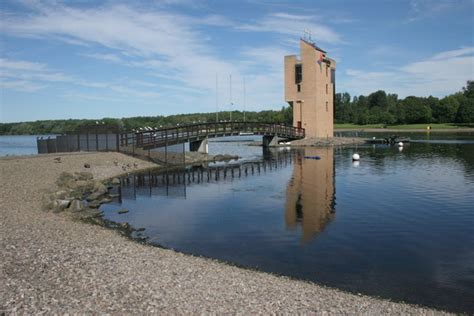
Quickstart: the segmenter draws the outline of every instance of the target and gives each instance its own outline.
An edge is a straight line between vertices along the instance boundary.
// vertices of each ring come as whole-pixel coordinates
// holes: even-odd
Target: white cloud
[[[99,82],[83,78],[63,76],[62,80],[78,86],[105,90],[110,89],[120,94],[148,98],[176,94],[178,85],[187,99],[187,103],[205,107],[198,110],[212,108],[214,103],[215,77],[217,72],[220,78],[219,93],[222,101],[229,94],[227,75],[232,74],[235,84],[234,99],[242,103],[242,91],[241,84],[244,73],[247,81],[248,104],[271,106],[283,104],[282,88],[283,72],[283,57],[287,52],[282,48],[288,39],[288,35],[277,45],[247,49],[235,53],[241,56],[235,60],[226,60],[219,57],[201,26],[213,26],[226,27],[233,31],[237,30],[271,32],[300,37],[305,29],[310,29],[313,33],[314,38],[327,43],[341,43],[341,36],[332,29],[317,22],[318,17],[311,15],[299,15],[284,13],[269,14],[254,24],[238,25],[227,17],[218,15],[190,16],[166,11],[159,3],[153,9],[111,4],[91,7],[70,6],[33,2],[30,6],[31,14],[22,16],[11,14],[4,15],[2,32],[14,36],[61,41],[71,45],[78,45],[85,50],[76,54],[89,58],[130,67],[146,68],[146,74],[169,82],[155,86],[137,85],[126,89],[122,84]],[[35,77],[39,82],[46,81],[52,82],[54,78],[61,79],[60,73],[48,72]],[[154,93],[147,93],[139,88],[154,89]],[[297,48],[298,44],[292,41],[293,48]],[[258,60],[258,67],[249,67],[255,64]]]
[[[333,44],[341,43],[342,39],[341,35],[329,27],[315,21],[317,17],[310,15],[296,15],[284,13],[274,13],[267,16],[252,24],[246,24],[236,27],[239,29],[248,31],[265,32],[272,32],[299,37],[303,36],[303,32],[307,29],[312,32],[312,37],[322,42]]]
[[[34,92],[48,87],[51,82],[68,82],[73,79],[59,72],[55,72],[48,68],[46,64],[20,60],[14,60],[2,58],[0,61],[0,88],[25,92]]]
[[[239,73],[237,69],[230,63],[224,62],[215,57],[201,34],[194,28],[195,23],[222,24],[226,21],[216,16],[208,16],[196,23],[197,19],[162,11],[151,12],[120,5],[89,9],[82,9],[59,6],[51,6],[47,10],[43,9],[40,14],[21,17],[14,17],[8,16],[4,24],[4,32],[19,36],[32,36],[42,38],[52,38],[98,45],[116,52],[112,54],[85,53],[86,56],[111,62],[120,62],[119,54],[135,57],[134,61],[127,64],[138,66],[152,63],[160,67],[160,71],[173,74],[175,78],[190,86],[212,90],[214,73]]]
[[[122,58],[119,56],[115,54],[109,54],[91,53],[82,53],[79,55],[86,57],[92,58],[109,62],[118,63],[119,63],[123,62]]]
[[[156,89],[156,85],[146,82],[134,80],[135,81],[128,81],[126,85],[110,82],[100,82],[88,80],[73,76],[69,76],[62,73],[56,72],[50,69],[44,64],[20,60],[0,59],[0,88],[26,92],[33,92],[50,87],[52,83],[66,83],[75,86],[88,88],[99,89],[106,93],[111,91],[124,97],[130,97],[155,100],[162,95],[156,91],[150,89]],[[145,87],[146,90],[132,88],[129,86],[136,86]]]
[[[0,59],[0,68],[3,70],[19,70],[36,72],[37,71],[43,71],[48,67],[44,64],[25,61],[12,60],[1,58]]]
[[[403,97],[410,95],[423,96],[434,95],[440,97],[459,91],[466,83],[466,81],[474,79],[474,47],[468,47],[459,49],[447,51],[439,53],[428,59],[411,63],[387,71],[371,72],[355,69],[349,69],[346,71],[347,79],[342,81],[338,86],[339,91],[349,91],[358,94],[367,94],[382,89],[388,92],[396,93]]]
[[[409,5],[410,5],[410,9],[408,13],[408,17],[407,22],[413,22],[421,20],[428,18],[432,18],[436,17],[440,15],[445,15],[449,12],[455,10],[463,10],[465,5],[472,6],[472,0],[410,0]]]
[[[35,92],[39,90],[43,89],[47,86],[34,83],[29,81],[23,80],[6,80],[2,78],[0,81],[0,90],[8,89],[13,90],[25,92]]]
[[[456,57],[466,56],[474,54],[474,47],[464,47],[466,48],[461,48],[456,50],[452,50],[436,54],[436,55],[431,58],[433,60],[444,60]]]

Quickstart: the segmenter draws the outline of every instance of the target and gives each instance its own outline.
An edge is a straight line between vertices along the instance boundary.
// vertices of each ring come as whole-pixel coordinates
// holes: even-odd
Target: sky
[[[67,1],[0,0],[0,122],[12,122],[51,119],[148,116],[235,110],[260,111],[285,107],[283,85],[283,59],[285,55],[299,54],[299,40],[308,29],[313,41],[337,61],[336,90],[354,95],[366,95],[381,89],[405,97],[410,95],[442,97],[461,90],[467,80],[474,79],[474,0],[319,0],[301,1],[279,0],[201,1],[191,0],[107,1],[71,0]]]

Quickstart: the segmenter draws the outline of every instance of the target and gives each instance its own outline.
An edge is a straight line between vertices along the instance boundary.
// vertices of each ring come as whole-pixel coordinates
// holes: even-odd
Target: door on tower
[[[302,128],[302,122],[301,121],[297,121],[297,128]]]

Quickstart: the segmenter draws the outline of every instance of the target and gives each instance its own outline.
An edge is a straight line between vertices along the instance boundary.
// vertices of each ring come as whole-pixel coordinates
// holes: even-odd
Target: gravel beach
[[[58,155],[35,156],[18,158],[0,158],[0,257],[0,310],[7,313],[130,313],[139,314],[147,312],[164,313],[236,313],[240,314],[261,313],[366,314],[443,314],[437,311],[365,296],[351,294],[310,283],[239,268],[211,260],[178,253],[174,251],[140,244],[121,236],[112,230],[72,220],[62,213],[45,212],[41,210],[41,200],[44,193],[55,187],[55,182],[61,172],[89,171],[98,179],[104,179],[124,173],[123,164],[138,165],[134,170],[150,168],[153,164],[118,153],[90,153],[84,154],[61,155],[61,163],[54,160]],[[90,164],[90,168],[84,168],[85,163]]]

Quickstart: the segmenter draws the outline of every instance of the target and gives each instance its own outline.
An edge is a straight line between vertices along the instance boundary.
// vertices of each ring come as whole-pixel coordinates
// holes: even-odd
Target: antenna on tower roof
[[[312,43],[312,34],[311,30],[307,29],[304,29],[304,32],[303,39],[307,41]]]

